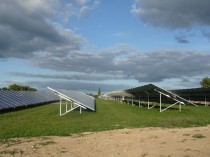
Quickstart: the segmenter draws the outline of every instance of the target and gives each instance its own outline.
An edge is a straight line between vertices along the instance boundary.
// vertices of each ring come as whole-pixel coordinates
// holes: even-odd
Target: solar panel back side
[[[173,93],[169,91],[159,87],[152,84],[154,87],[154,89],[160,90],[159,91],[164,93],[168,95],[170,98],[175,99],[179,101],[183,102],[187,104],[191,104],[195,106],[198,106],[193,103],[185,99],[180,96]]]

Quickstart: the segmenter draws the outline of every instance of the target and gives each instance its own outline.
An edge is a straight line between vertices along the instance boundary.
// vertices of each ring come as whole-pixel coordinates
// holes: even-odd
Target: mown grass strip
[[[202,126],[210,124],[210,108],[208,107],[182,106],[182,112],[179,112],[176,107],[168,110],[162,113],[159,112],[159,107],[148,110],[146,107],[133,106],[115,101],[108,101],[97,99],[96,102],[97,112],[84,111],[79,115],[79,111],[75,111],[71,112],[64,116],[60,117],[59,114],[59,103],[55,103],[32,108],[15,111],[4,113],[0,113],[0,139],[4,139],[18,137],[46,136],[54,135],[57,136],[68,136],[77,133],[88,132],[92,132],[124,128],[145,127],[181,127]]]

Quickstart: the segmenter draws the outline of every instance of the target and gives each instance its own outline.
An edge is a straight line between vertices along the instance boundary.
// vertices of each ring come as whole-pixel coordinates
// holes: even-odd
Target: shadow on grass
[[[39,106],[50,105],[48,104],[59,102],[57,101],[51,101],[53,102],[48,102],[36,104],[21,106],[14,107],[12,108],[7,108],[0,110],[0,114],[5,114],[9,112],[17,112],[21,110],[25,110],[30,108],[41,107]]]
[[[160,109],[160,106],[158,105],[150,104],[149,108],[150,106],[150,110],[152,108],[156,109]],[[178,110],[179,108],[174,106],[179,106],[177,105],[173,106],[167,109],[170,110]],[[141,104],[140,108],[141,107],[148,108],[148,104]],[[167,108],[169,106],[165,105],[162,105],[164,106],[161,106],[162,111],[163,110]],[[139,104],[132,104],[135,106],[139,106]],[[183,109],[183,108],[180,110],[185,110],[187,109]],[[129,105],[131,105],[130,103]],[[153,106],[154,106],[154,107],[153,108]]]

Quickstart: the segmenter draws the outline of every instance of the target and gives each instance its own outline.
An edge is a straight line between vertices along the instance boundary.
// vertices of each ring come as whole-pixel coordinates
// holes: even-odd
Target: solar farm
[[[116,92],[112,92],[111,99],[109,100],[93,97],[80,92],[60,89],[48,88],[48,92],[30,91],[0,91],[0,131],[0,139],[16,137],[52,136],[69,136],[76,133],[89,132],[94,132],[117,129],[128,128],[155,127],[181,127],[204,126],[210,124],[210,109],[208,105],[209,100],[208,95],[204,96],[206,101],[205,105],[193,103],[197,101],[191,101],[176,94],[173,94],[176,92],[167,91],[159,87],[150,85],[138,88],[125,90],[120,95],[116,95]]]

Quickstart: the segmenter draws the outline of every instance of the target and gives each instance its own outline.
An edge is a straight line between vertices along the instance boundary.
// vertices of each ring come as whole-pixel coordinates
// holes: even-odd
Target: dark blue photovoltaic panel
[[[0,90],[0,109],[13,108],[22,106],[26,106],[39,104],[49,102],[51,102],[59,100],[59,97],[49,92],[31,91],[6,91]]]
[[[76,91],[70,90],[58,89],[54,90],[70,98],[70,99],[74,99],[73,100],[78,102],[83,106],[92,110],[95,111],[95,98],[84,93]]]

